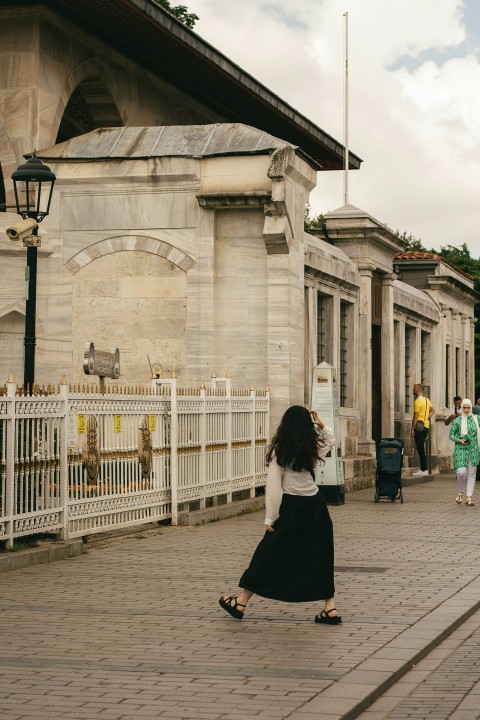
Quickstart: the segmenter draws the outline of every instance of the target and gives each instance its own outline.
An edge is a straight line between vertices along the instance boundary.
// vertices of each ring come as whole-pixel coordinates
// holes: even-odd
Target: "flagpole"
[[[348,138],[348,12],[344,12],[343,15],[345,19],[344,24],[344,205],[347,205],[349,201],[348,188],[349,153]]]

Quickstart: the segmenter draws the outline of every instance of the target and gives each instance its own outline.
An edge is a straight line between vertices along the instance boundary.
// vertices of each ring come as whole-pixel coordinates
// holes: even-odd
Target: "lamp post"
[[[31,389],[34,383],[35,368],[36,324],[36,291],[37,269],[37,248],[41,243],[41,239],[38,235],[38,225],[49,213],[53,189],[56,178],[55,174],[34,154],[12,174],[16,207],[16,211],[25,220],[35,221],[22,224],[27,226],[25,231],[21,225],[9,229],[8,235],[13,239],[22,239],[23,244],[27,249],[27,264],[25,270],[26,293],[25,335],[24,340],[24,387]]]

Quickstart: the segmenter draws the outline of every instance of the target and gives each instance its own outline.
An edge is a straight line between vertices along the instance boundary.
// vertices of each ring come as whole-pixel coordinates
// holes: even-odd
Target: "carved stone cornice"
[[[255,191],[251,192],[233,192],[211,193],[204,193],[196,195],[199,206],[206,209],[222,209],[229,208],[234,209],[263,207],[271,201],[272,193],[263,191]]]

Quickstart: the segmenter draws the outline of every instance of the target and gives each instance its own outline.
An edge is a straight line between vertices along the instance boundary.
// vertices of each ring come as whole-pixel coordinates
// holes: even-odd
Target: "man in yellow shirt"
[[[414,385],[413,391],[415,398],[410,437],[414,439],[420,462],[420,469],[412,474],[415,476],[421,476],[428,475],[426,455],[425,452],[425,442],[429,432],[430,420],[431,416],[435,413],[434,407],[429,399],[425,397],[423,393],[424,389],[422,384],[418,383]],[[423,424],[423,428],[419,427],[418,423]]]

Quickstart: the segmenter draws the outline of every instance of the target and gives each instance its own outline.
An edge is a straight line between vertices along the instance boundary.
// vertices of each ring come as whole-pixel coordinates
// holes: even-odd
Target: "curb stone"
[[[65,541],[53,541],[40,547],[26,549],[15,552],[8,552],[0,554],[0,573],[21,569],[43,563],[49,563],[67,559],[81,555],[84,551],[84,546],[82,538]]]
[[[480,578],[476,578],[437,607],[339,679],[333,684],[295,712],[295,720],[300,720],[305,712],[310,716],[317,713],[329,720],[353,720],[366,710],[405,674],[459,627],[480,608]]]

